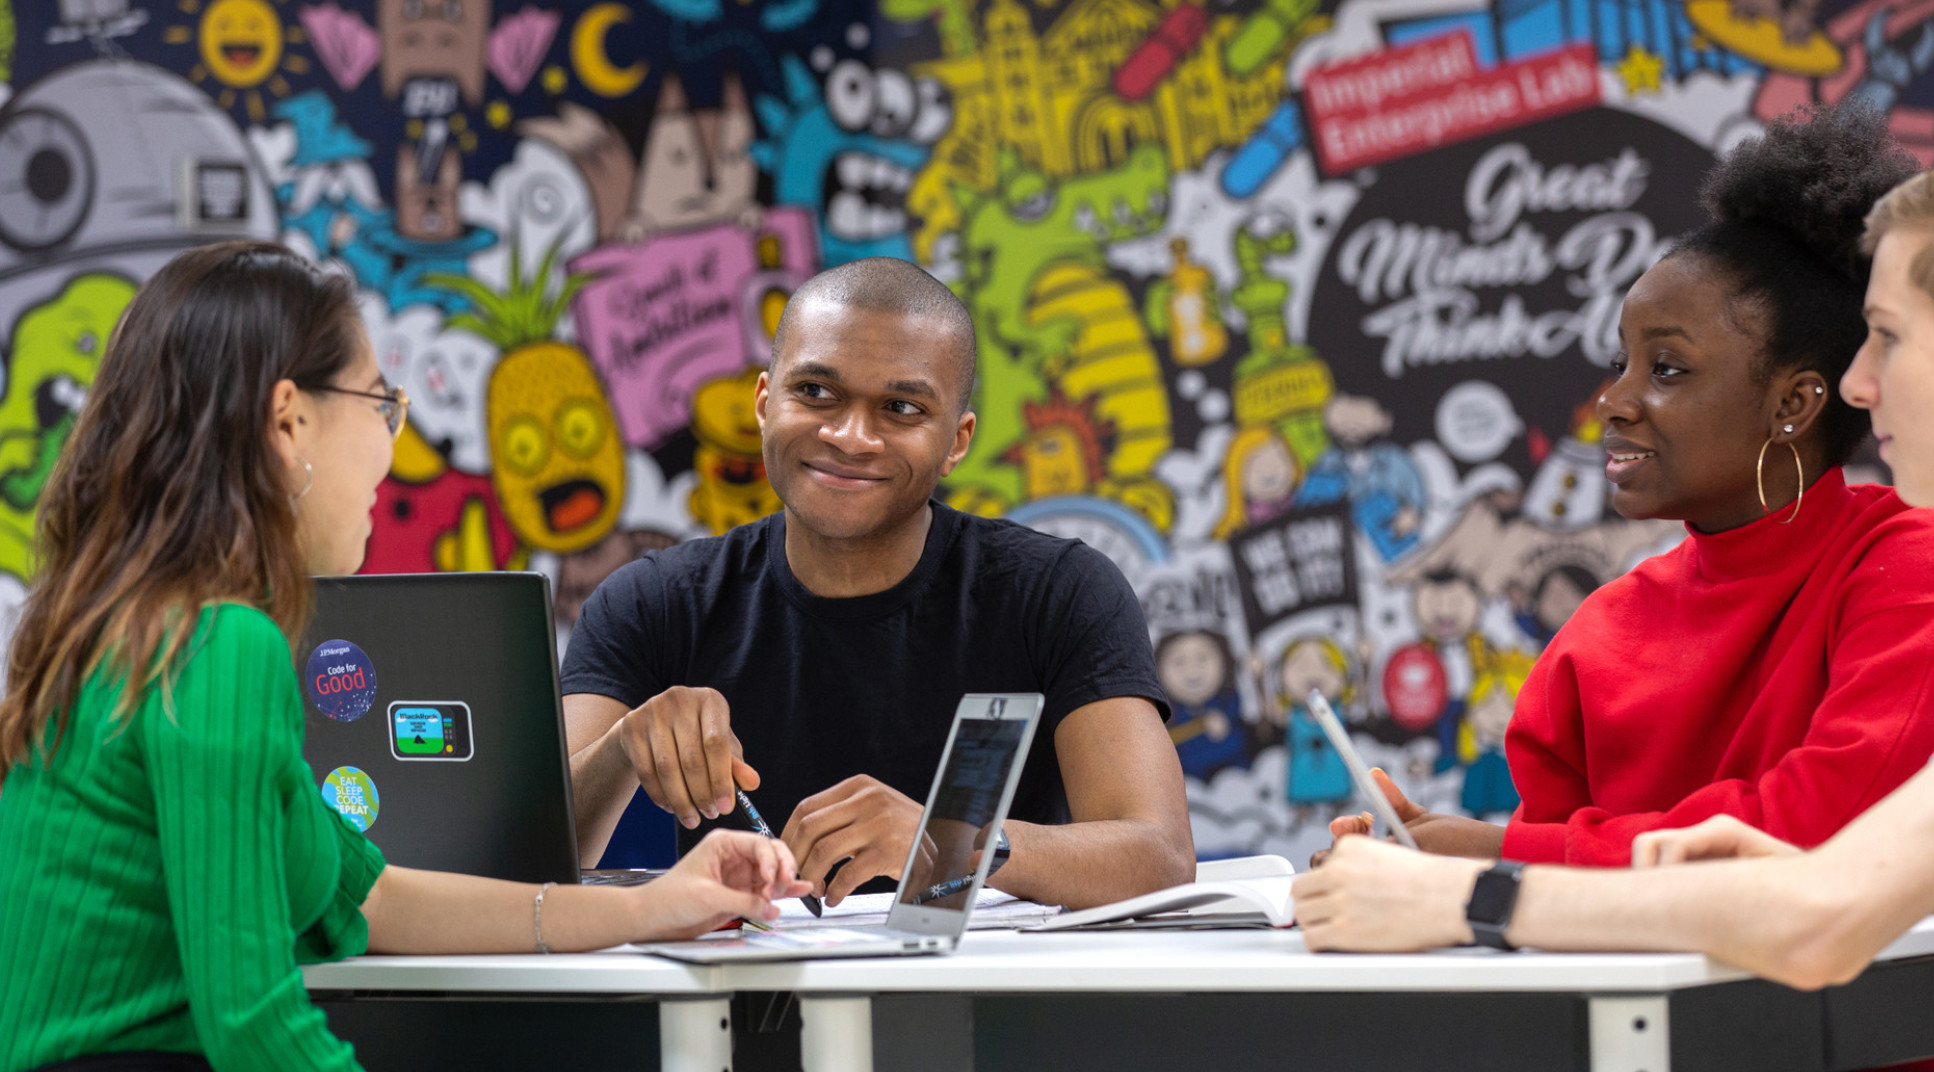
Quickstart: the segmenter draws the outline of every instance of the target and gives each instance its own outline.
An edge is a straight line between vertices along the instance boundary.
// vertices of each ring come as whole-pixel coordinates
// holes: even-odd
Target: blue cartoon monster
[[[414,240],[398,233],[394,210],[383,202],[368,160],[372,146],[341,121],[333,101],[317,89],[278,103],[273,115],[290,124],[296,136],[296,150],[289,162],[291,177],[276,189],[284,229],[305,234],[321,256],[339,259],[352,269],[361,287],[381,293],[393,309],[418,302],[439,305],[447,315],[467,310],[469,301],[456,292],[429,284],[428,277],[437,273],[467,274],[469,256],[497,242],[493,230],[472,226],[451,241]]]
[[[763,95],[754,103],[768,138],[750,148],[760,167],[774,177],[775,202],[812,209],[820,224],[823,263],[829,267],[872,255],[913,260],[906,194],[931,155],[931,147],[951,124],[951,105],[940,83],[927,79],[914,80],[896,69],[875,70],[857,60],[843,60],[830,68],[823,89],[802,60],[789,54],[782,59],[786,101]]]

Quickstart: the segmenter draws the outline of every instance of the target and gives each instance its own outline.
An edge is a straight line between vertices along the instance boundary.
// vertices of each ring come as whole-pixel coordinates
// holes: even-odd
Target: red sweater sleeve
[[[1934,624],[1925,605],[1908,605],[1876,610],[1840,630],[1833,645],[1828,690],[1811,719],[1805,739],[1756,779],[1721,779],[1694,792],[1668,810],[1618,815],[1587,805],[1581,770],[1543,744],[1521,738],[1512,759],[1514,776],[1539,779],[1541,800],[1561,799],[1572,785],[1581,803],[1564,822],[1525,822],[1522,806],[1507,829],[1502,854],[1514,860],[1605,866],[1628,866],[1633,838],[1644,831],[1687,826],[1726,813],[1804,848],[1819,844],[1923,766],[1934,747]],[[1563,697],[1566,682],[1554,679],[1540,696],[1548,704]],[[1578,725],[1576,713],[1547,712],[1560,725]],[[1548,677],[1563,678],[1562,660]]]
[[[1507,739],[1507,753],[1512,779],[1523,798],[1540,802],[1539,815],[1570,815],[1591,805],[1591,791],[1585,776],[1580,681],[1568,651],[1570,636],[1562,631],[1534,666],[1520,696]],[[1553,863],[1564,861],[1564,822],[1527,822],[1526,806],[1521,803],[1507,826],[1501,853],[1507,858],[1526,862]]]

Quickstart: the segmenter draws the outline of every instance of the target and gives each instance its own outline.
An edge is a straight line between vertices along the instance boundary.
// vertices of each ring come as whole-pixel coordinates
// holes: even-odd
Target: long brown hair
[[[281,379],[306,389],[326,386],[357,357],[362,338],[352,282],[275,244],[232,241],[189,251],[173,259],[141,287],[111,337],[73,434],[54,469],[40,505],[37,578],[11,643],[6,694],[0,701],[0,778],[39,745],[51,757],[81,686],[97,671],[123,682],[114,716],[124,717],[158,684],[166,697],[202,606],[232,600],[261,608],[293,639],[306,620],[311,594],[287,472],[271,441],[271,394]]]

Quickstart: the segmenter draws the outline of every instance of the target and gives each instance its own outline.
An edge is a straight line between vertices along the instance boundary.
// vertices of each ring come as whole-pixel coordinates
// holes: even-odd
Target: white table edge
[[[1443,950],[1414,954],[1312,954],[1303,949],[1298,932],[1137,933],[1036,935],[982,930],[971,934],[952,956],[817,960],[719,966],[685,965],[627,949],[568,955],[364,956],[302,968],[306,986],[313,990],[349,990],[691,996],[726,994],[741,990],[787,990],[820,994],[903,992],[1014,993],[1056,991],[1131,993],[1226,992],[1497,992],[1655,993],[1750,978],[1747,973],[1694,953],[1568,953]],[[1880,961],[1934,954],[1934,917],[1929,917],[1881,952]]]

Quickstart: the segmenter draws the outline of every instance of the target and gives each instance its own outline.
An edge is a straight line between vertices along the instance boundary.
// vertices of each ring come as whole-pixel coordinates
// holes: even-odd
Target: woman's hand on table
[[[662,877],[636,888],[640,941],[693,938],[742,918],[763,922],[779,916],[774,900],[803,895],[812,885],[798,878],[795,861],[783,841],[741,831],[713,830]]]

